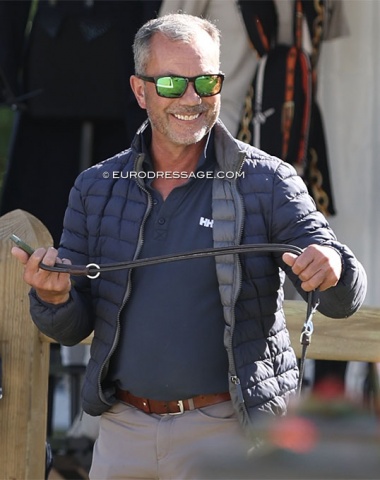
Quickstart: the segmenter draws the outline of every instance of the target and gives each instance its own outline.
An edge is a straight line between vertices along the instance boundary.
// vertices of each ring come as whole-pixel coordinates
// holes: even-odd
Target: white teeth
[[[199,114],[195,114],[197,115],[175,115],[175,117],[181,120],[189,121],[194,120],[199,117]]]

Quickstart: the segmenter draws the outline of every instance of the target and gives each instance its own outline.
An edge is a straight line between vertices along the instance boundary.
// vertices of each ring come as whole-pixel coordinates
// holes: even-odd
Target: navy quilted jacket
[[[237,178],[214,178],[213,183],[214,246],[223,246],[253,243],[289,243],[303,248],[312,243],[329,245],[340,251],[344,267],[338,286],[320,294],[319,311],[330,317],[345,317],[354,313],[363,302],[366,291],[366,275],[361,265],[348,248],[337,241],[326,220],[317,210],[303,182],[290,165],[231,137],[219,120],[215,127],[215,145],[219,172],[238,172]],[[284,270],[302,295],[299,282],[281,261],[281,254],[256,254],[216,256],[216,268],[226,325],[224,341],[229,360],[229,383],[233,404],[243,425],[248,427],[256,412],[284,415],[290,397],[296,391],[298,376],[297,361],[291,346],[282,308]],[[127,178],[127,172],[140,172],[143,160],[141,130],[136,136],[131,148],[79,174],[71,193],[65,219],[59,254],[77,264],[121,262],[137,258],[142,244],[145,220],[150,213],[152,201],[140,178]],[[76,276],[69,302],[59,306],[39,302],[34,291],[30,293],[32,318],[41,331],[65,345],[75,345],[93,332],[94,336],[82,394],[84,410],[91,415],[99,415],[115,403],[114,386],[107,379],[109,360],[118,342],[120,327],[120,313],[131,292],[130,270],[102,273],[96,280]]]

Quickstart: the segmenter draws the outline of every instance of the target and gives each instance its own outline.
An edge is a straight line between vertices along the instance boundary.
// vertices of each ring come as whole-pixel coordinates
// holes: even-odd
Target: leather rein
[[[142,267],[177,261],[208,257],[231,254],[254,253],[260,252],[267,253],[282,253],[289,252],[298,256],[304,251],[297,246],[285,244],[247,244],[240,245],[193,250],[189,252],[139,259],[123,262],[99,265],[95,263],[90,263],[86,265],[79,265],[57,264],[51,266],[41,263],[40,268],[47,271],[59,273],[67,273],[74,276],[86,276],[92,280],[97,278],[101,273]],[[312,318],[318,307],[319,301],[316,291],[308,292],[306,318],[301,333],[300,341],[302,349],[299,368],[300,372],[297,390],[300,395],[304,371],[304,365],[306,357],[306,350],[311,341],[311,337],[314,328]]]

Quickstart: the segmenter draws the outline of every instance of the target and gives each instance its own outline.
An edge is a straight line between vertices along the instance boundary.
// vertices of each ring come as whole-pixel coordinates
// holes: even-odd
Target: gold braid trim
[[[245,98],[243,114],[241,122],[241,128],[237,136],[238,139],[246,143],[251,144],[252,136],[250,129],[250,125],[252,121],[253,115],[253,111],[252,107],[254,95],[254,89],[252,85],[249,88]]]
[[[312,194],[317,206],[318,210],[322,212],[326,217],[330,215],[328,210],[329,202],[329,198],[327,194],[322,187],[323,181],[323,177],[320,171],[317,167],[318,161],[318,156],[316,151],[314,148],[310,148],[309,152],[311,157],[308,176],[309,186],[311,190]]]

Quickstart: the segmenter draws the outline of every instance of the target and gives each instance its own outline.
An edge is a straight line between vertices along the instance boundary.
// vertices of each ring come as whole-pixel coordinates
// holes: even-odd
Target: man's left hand
[[[284,253],[282,258],[285,263],[292,268],[293,273],[297,275],[302,282],[301,285],[302,289],[307,292],[315,290],[323,291],[336,285],[340,278],[342,271],[342,265],[341,258],[338,252],[332,248],[327,246],[311,245],[304,250],[302,254],[298,256],[291,253]]]

